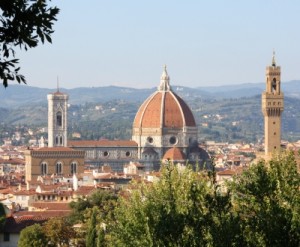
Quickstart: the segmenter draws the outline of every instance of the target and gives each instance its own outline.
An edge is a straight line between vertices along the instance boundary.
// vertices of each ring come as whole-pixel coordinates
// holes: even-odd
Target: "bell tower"
[[[264,124],[265,146],[265,154],[268,155],[273,152],[280,151],[281,135],[281,115],[284,109],[284,96],[281,90],[281,67],[276,65],[275,56],[275,52],[273,52],[272,65],[266,67],[266,90],[262,94],[262,110],[264,117]]]
[[[58,88],[56,93],[52,93],[47,95],[48,103],[48,147],[67,146],[67,109],[68,95],[60,92]]]

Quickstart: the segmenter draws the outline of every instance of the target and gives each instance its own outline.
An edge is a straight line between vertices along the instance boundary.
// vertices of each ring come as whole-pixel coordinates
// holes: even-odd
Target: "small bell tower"
[[[61,146],[66,147],[67,145],[67,111],[68,95],[60,92],[58,86],[57,88],[57,92],[53,93],[47,95],[48,103],[48,147],[54,147]]]
[[[284,96],[281,90],[281,67],[276,65],[275,56],[275,52],[273,52],[272,62],[271,66],[266,66],[266,90],[262,94],[262,110],[264,117],[264,124],[265,146],[265,154],[269,155],[274,152],[280,151],[281,135],[281,115],[284,109]]]

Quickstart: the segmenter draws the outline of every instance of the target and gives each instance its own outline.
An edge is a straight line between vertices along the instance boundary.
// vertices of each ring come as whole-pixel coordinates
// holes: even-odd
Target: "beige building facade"
[[[26,182],[36,182],[39,176],[51,176],[52,174],[64,176],[78,174],[82,174],[84,171],[84,162],[85,152],[81,150],[74,150],[70,148],[64,147],[47,147],[34,150],[25,150],[26,172],[25,176],[26,178]]]

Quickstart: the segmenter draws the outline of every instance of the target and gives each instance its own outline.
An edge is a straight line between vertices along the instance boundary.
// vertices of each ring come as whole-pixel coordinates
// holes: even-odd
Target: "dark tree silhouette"
[[[1,0],[0,3],[0,80],[2,80],[4,86],[7,87],[10,81],[16,80],[19,83],[26,83],[25,77],[19,73],[20,67],[18,67],[19,59],[16,59],[16,55],[15,48],[17,47],[27,50],[36,47],[40,42],[44,43],[45,41],[52,42],[51,35],[53,32],[53,24],[56,19],[59,9],[56,7],[49,7],[49,1],[45,0]]]

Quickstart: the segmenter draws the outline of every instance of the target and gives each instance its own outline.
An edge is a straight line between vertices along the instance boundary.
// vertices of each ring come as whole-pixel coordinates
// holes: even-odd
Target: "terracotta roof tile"
[[[157,91],[149,97],[141,106],[138,111],[135,118],[133,125],[134,128],[160,128],[164,127],[175,128],[181,128],[184,126],[190,126],[195,127],[196,123],[192,112],[186,103],[177,95],[171,91]]]
[[[42,147],[44,148],[40,148],[34,151],[73,151],[75,150],[69,147]]]
[[[0,158],[0,163],[3,164],[25,164],[25,160],[23,159],[16,158],[8,159],[4,159]]]
[[[92,193],[97,190],[94,186],[80,186],[77,191],[74,191],[74,194],[81,195],[88,195]]]
[[[14,195],[34,195],[38,193],[34,190],[20,190],[22,191],[18,191],[14,192]]]
[[[185,156],[185,155],[179,148],[175,147],[172,148],[171,148],[164,154],[163,159],[163,160],[167,160],[168,159],[174,161],[181,161],[186,159]]]
[[[23,229],[36,223],[41,224],[47,221],[48,218],[43,216],[39,216],[27,215],[28,216],[17,217],[19,218],[9,217],[7,218],[5,223],[4,226],[3,231],[7,233],[20,233]]]
[[[48,211],[71,211],[71,209],[69,205],[69,203],[61,202],[35,202],[31,204],[31,206],[40,209],[44,209]]]
[[[61,217],[66,216],[70,214],[70,211],[66,210],[58,211],[53,210],[47,211],[41,210],[43,211],[19,211],[14,213],[13,216],[17,218],[22,217],[29,217],[27,216],[34,217],[42,217],[48,219],[54,217]]]

